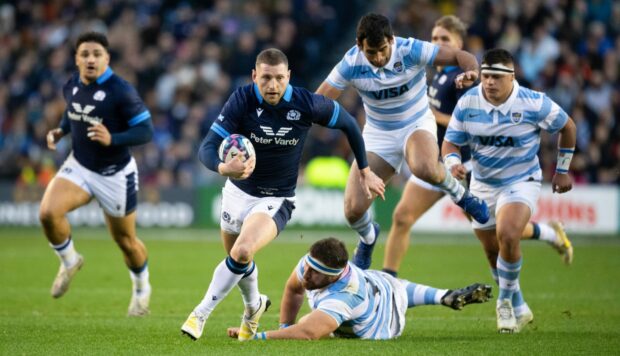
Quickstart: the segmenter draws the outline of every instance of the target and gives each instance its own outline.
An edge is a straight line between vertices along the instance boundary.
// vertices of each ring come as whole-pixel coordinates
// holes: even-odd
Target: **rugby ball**
[[[250,158],[255,155],[255,151],[251,141],[242,135],[238,134],[233,134],[226,137],[221,143],[218,150],[219,159],[226,163],[238,156],[241,156],[244,162]]]

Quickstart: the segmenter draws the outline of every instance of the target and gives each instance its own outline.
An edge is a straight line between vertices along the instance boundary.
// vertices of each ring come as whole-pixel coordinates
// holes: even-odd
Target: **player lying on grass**
[[[367,339],[390,339],[400,336],[405,327],[405,311],[409,308],[421,305],[444,305],[460,311],[466,304],[486,302],[491,296],[491,286],[477,283],[457,290],[438,289],[401,279],[397,279],[384,272],[373,270],[362,270],[349,261],[346,246],[339,240],[331,237],[316,242],[311,247],[309,253],[302,257],[289,278],[286,284],[281,304],[280,329],[256,333],[252,339],[304,339],[313,340],[331,335]],[[294,323],[306,294],[312,311]],[[238,338],[239,328],[228,328],[228,336]]]

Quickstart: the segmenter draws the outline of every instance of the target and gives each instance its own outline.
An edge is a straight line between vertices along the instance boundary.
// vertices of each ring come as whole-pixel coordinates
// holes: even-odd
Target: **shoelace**
[[[505,319],[509,319],[511,316],[511,309],[505,306],[501,306],[498,310],[499,314],[500,314],[500,318]]]

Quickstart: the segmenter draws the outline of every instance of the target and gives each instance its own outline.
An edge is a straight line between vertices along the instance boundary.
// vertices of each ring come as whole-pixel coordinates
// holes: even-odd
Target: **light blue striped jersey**
[[[537,154],[539,149],[541,128],[550,133],[558,132],[566,124],[568,117],[565,111],[543,93],[537,92],[520,86],[515,79],[513,90],[506,102],[499,106],[494,106],[484,99],[481,85],[476,86],[464,94],[458,102],[451,119],[444,139],[459,146],[469,145],[472,152],[473,174],[476,180],[489,186],[498,187],[517,182],[530,180],[541,181],[542,175]]]
[[[392,277],[380,271],[364,271],[349,262],[347,266],[338,280],[325,288],[318,290],[306,291],[310,309],[324,312],[336,320],[339,326],[334,333],[338,336],[368,339],[389,339],[400,335],[404,327],[404,310],[406,310],[406,295],[404,306],[398,306],[399,298],[404,293],[398,289],[404,289],[396,279],[388,280]],[[298,279],[302,281],[305,268],[305,258],[301,258],[296,269]]]
[[[439,47],[431,43],[412,38],[395,37],[390,59],[384,67],[380,68],[373,66],[357,46],[352,47],[343,58],[333,69],[326,80],[330,85],[343,91],[349,84],[355,87],[363,101],[368,123],[382,130],[396,130],[407,126],[424,116],[429,107],[427,91],[425,66],[432,64],[438,51]]]

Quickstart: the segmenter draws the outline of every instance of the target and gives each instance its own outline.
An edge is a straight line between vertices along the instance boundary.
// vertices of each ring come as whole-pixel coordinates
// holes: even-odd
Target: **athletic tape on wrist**
[[[456,153],[450,153],[444,157],[444,164],[449,171],[453,166],[463,163],[461,161],[461,156]]]
[[[574,152],[574,148],[560,148],[558,154],[557,159],[556,172],[559,173],[564,174],[568,173],[571,161],[573,157]]]

